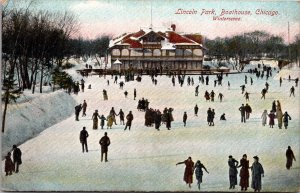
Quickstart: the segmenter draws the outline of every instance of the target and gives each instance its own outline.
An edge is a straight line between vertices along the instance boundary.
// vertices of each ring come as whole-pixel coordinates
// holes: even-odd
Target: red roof
[[[168,31],[164,32],[159,31],[157,34],[169,40],[169,42],[174,44],[179,43],[190,43],[192,44],[196,42],[197,43],[201,44],[202,42],[202,36],[198,34],[194,34],[180,35],[173,31]],[[128,47],[133,48],[143,48],[143,46],[141,42],[140,43],[139,38],[147,34],[146,33],[146,32],[142,30],[139,31],[135,33],[131,33],[127,35],[122,38],[121,43],[125,43],[131,45]]]
[[[146,33],[142,30],[141,30],[137,32],[132,35],[132,37],[138,38],[139,37],[144,35]]]
[[[139,41],[130,39],[131,38],[127,38],[127,39],[122,41],[122,43],[126,43],[130,44],[130,48],[142,48],[142,45]]]
[[[168,38],[170,43],[194,43],[194,42],[185,37],[178,34],[174,32],[167,32],[168,34]]]

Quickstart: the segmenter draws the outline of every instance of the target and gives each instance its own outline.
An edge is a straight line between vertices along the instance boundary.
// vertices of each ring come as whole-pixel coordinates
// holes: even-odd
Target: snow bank
[[[73,113],[76,102],[72,97],[66,93],[62,91],[58,91],[51,93],[43,94],[37,93],[33,95],[29,93],[24,93],[20,100],[23,102],[10,105],[8,107],[6,119],[6,125],[4,134],[2,134],[2,158],[11,148],[13,144],[20,144],[24,142],[29,139],[34,137],[47,128],[63,120],[68,117]]]

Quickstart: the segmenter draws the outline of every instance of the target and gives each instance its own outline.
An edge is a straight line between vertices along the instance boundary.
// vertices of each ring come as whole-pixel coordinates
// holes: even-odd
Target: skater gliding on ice
[[[191,187],[192,182],[193,184],[193,174],[194,166],[194,162],[193,162],[191,157],[188,158],[188,159],[182,162],[178,162],[176,165],[176,166],[180,164],[185,164],[186,167],[185,168],[183,180],[186,182],[186,185],[187,183],[190,189]]]
[[[204,169],[209,175],[209,173],[205,167],[200,161],[201,160],[198,160],[195,165],[194,170],[196,176],[198,188],[200,191],[200,185],[202,182],[203,171],[201,170]]]

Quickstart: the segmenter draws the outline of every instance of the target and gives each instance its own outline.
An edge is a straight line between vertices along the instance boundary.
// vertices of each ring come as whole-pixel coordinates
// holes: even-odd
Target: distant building
[[[110,43],[107,54],[108,64],[111,64],[111,68],[116,70],[132,68],[141,69],[194,69],[192,70],[202,69],[203,55],[202,36],[199,34],[180,34],[175,32],[176,26],[173,24],[170,29],[164,30],[157,30],[150,28],[141,30],[135,33],[126,33],[110,41]]]

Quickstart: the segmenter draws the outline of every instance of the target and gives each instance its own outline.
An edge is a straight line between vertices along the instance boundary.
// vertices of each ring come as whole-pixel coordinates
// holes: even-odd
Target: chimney
[[[174,32],[176,28],[176,25],[174,24],[172,24],[171,27]]]

